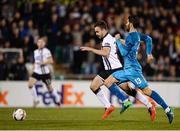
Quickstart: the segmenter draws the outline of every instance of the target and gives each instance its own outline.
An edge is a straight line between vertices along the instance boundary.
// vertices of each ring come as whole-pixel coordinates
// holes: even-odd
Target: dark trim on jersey
[[[102,40],[103,39],[110,33],[108,31],[103,38],[102,36]]]
[[[111,65],[108,59],[106,57],[107,62],[109,65],[110,69],[112,69]]]
[[[47,74],[46,73],[44,66],[45,65],[41,65],[41,70],[43,74]],[[41,59],[41,63],[43,60],[43,48],[40,49],[41,53],[40,51]]]
[[[45,65],[41,65],[41,69],[43,74],[47,74],[46,73],[44,66]]]
[[[109,61],[105,56],[104,58],[105,62],[108,68],[108,70],[111,70],[112,69],[111,65]]]
[[[100,46],[103,47],[107,47],[111,48],[111,46]]]
[[[104,59],[104,60],[106,64],[106,65],[108,68],[109,71],[110,69],[110,67],[109,67],[107,62],[105,58]]]
[[[107,42],[102,45],[104,46],[110,46],[111,44]]]

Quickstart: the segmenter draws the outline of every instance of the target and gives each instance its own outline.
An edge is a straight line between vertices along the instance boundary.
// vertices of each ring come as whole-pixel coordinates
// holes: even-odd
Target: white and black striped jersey
[[[102,49],[104,47],[110,47],[110,52],[108,56],[106,57],[104,57],[102,56],[104,66],[105,70],[111,70],[119,68],[123,67],[122,66],[122,65],[118,58],[116,47],[116,42],[115,44],[116,39],[108,33],[108,35],[107,33],[103,39],[102,45]]]
[[[34,52],[34,63],[35,61],[34,66],[34,72],[40,75],[45,74],[51,73],[50,72],[50,71],[48,67],[48,65],[41,65],[37,64],[37,63],[46,61],[48,58],[52,56],[50,50],[46,48],[41,48],[43,49],[36,49]]]

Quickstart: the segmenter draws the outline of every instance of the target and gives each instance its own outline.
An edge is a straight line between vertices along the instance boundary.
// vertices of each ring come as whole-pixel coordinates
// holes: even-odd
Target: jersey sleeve
[[[152,50],[152,38],[150,36],[140,33],[139,34],[140,36],[140,40],[145,42],[146,44],[146,51],[147,55],[151,54]]]
[[[46,58],[53,56],[52,55],[50,51],[48,49],[46,52]]]
[[[102,47],[111,47],[110,42],[106,39],[104,39],[102,43]]]

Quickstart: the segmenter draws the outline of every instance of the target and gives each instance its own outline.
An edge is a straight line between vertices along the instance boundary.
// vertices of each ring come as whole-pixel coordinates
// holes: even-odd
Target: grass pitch
[[[24,108],[27,114],[26,120],[22,121],[17,121],[13,120],[12,115],[14,108],[0,108],[0,129],[3,130],[40,130],[49,130],[47,129],[54,130],[161,130],[180,130],[180,108],[176,108],[174,111],[175,113],[175,117],[174,122],[170,125],[164,112],[161,108],[157,108],[157,117],[155,122],[151,122],[147,109],[143,108],[131,108],[127,110],[127,111],[120,115],[117,107],[115,112],[113,112],[107,120],[103,121],[101,119],[102,114],[104,113],[104,109],[100,108],[35,108],[37,109],[29,108]]]

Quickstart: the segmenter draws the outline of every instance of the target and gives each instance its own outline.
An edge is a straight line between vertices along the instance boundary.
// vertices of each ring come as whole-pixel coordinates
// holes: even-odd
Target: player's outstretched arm
[[[128,52],[125,46],[125,45],[122,44],[120,40],[116,40],[116,44],[118,48],[118,49],[120,52],[122,56],[128,55],[127,54]]]
[[[146,48],[147,60],[148,63],[152,62],[154,58],[153,59],[152,50],[152,38],[150,36],[140,33],[140,38],[142,42],[143,40],[146,44]]]
[[[141,41],[144,41],[146,44],[146,51],[147,55],[151,55],[152,49],[152,38],[150,36],[140,33],[139,32]]]
[[[100,50],[94,48],[88,47],[80,47],[81,51],[89,51],[101,56],[108,57],[108,56],[110,52],[110,47],[104,47]]]

